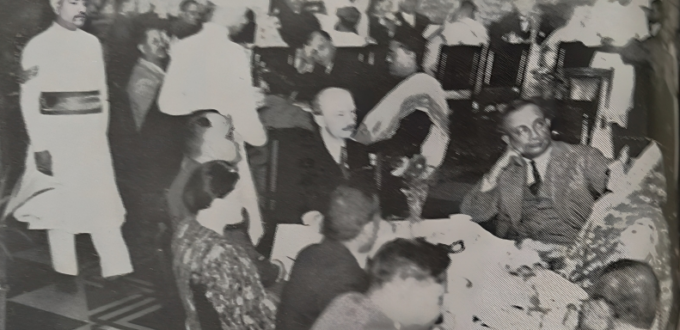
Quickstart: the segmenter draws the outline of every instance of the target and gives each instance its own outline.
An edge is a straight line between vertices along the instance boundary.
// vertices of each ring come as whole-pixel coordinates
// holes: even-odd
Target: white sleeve
[[[158,104],[160,111],[169,115],[186,115],[197,109],[192,109],[186,88],[186,84],[191,84],[196,82],[187,80],[192,80],[191,70],[192,64],[191,58],[186,56],[182,49],[175,45],[172,50],[171,58],[163,84],[159,93]]]
[[[431,129],[429,134],[424,142],[421,147],[421,153],[425,159],[428,166],[438,167],[442,164],[446,151],[448,145],[449,139],[448,135],[439,128],[432,125]]]
[[[244,51],[239,50],[234,56],[232,68],[237,72],[230,73],[233,78],[225,77],[228,81],[225,85],[227,89],[231,89],[232,99],[230,101],[234,108],[228,112],[232,117],[235,132],[241,140],[253,146],[262,146],[266,144],[267,140],[267,136],[263,125],[258,115],[255,94],[255,87],[252,86],[252,76],[250,70],[250,62]],[[230,80],[237,79],[238,81]]]
[[[45,55],[41,54],[34,43],[29,42],[22,54],[21,66],[24,71],[37,67],[38,70],[36,75],[25,82],[21,85],[20,105],[29,138],[34,151],[38,152],[48,150],[49,136],[42,133],[47,131],[48,123],[46,123],[40,111],[41,78],[40,65],[40,58]]]

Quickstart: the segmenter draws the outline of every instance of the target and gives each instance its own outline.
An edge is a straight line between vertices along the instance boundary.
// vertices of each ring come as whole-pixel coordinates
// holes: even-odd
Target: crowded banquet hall
[[[460,329],[539,330],[675,330],[677,326],[677,137],[677,79],[678,0],[5,0],[0,18],[0,330],[332,330],[456,330]]]

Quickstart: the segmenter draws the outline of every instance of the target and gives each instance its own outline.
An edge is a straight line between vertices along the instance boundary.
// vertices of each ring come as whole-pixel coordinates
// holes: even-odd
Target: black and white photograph
[[[680,256],[678,216],[680,0],[0,0],[0,330],[680,330]]]

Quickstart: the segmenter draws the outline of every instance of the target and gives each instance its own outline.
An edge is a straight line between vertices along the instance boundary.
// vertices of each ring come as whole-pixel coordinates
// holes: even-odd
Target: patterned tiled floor
[[[50,263],[49,254],[43,235],[33,235],[33,243],[12,248],[12,259],[8,267],[10,290],[7,298],[7,329],[15,330],[182,330],[181,310],[171,308],[159,289],[153,284],[154,270],[149,267],[141,267],[134,274],[114,283],[101,278],[96,256],[79,242],[78,246],[81,272],[77,280],[79,291],[74,294],[66,294],[56,290],[55,285],[60,278],[53,271]]]

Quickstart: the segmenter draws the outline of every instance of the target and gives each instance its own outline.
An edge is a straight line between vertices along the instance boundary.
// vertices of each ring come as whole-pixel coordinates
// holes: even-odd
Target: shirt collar
[[[347,144],[344,139],[338,139],[334,137],[329,133],[325,127],[319,127],[322,140],[325,147],[328,151],[335,162],[339,164],[343,147]]]

